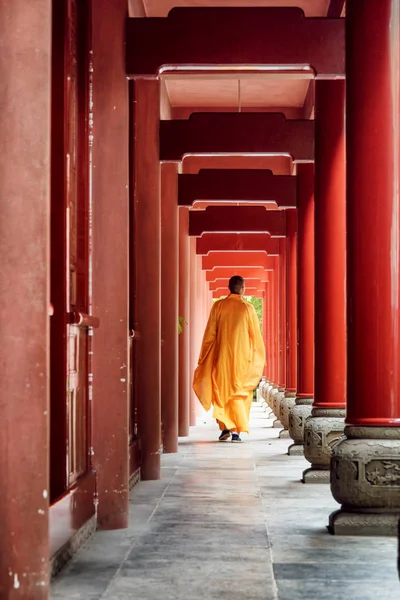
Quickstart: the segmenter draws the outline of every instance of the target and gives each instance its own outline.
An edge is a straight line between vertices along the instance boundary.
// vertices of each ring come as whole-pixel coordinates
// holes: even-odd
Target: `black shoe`
[[[236,443],[241,443],[242,441],[238,433],[233,433],[231,438],[231,442]]]
[[[219,437],[219,441],[226,441],[230,436],[231,435],[229,430],[225,429],[221,432],[221,433]]]

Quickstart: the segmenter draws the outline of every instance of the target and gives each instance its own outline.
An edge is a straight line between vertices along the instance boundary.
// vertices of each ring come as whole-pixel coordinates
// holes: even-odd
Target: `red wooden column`
[[[0,412],[1,426],[0,479],[2,483],[0,497],[0,598],[46,600],[49,592],[49,343],[49,235],[50,207],[49,203],[50,165],[51,2],[43,0],[27,5],[23,0],[11,2],[0,0],[0,32],[2,59],[0,70],[1,83],[0,142],[0,251],[1,255],[0,286],[1,307],[0,314],[0,375],[1,387]]]
[[[135,144],[134,151],[135,169],[135,232],[137,263],[136,290],[136,328],[138,332],[137,366],[136,373],[139,404],[138,411],[138,431],[141,442],[142,459],[141,477],[146,480],[160,478],[161,414],[160,366],[161,332],[160,288],[161,280],[161,220],[159,146],[158,137],[160,102],[159,81],[155,79],[138,79],[135,83]]]
[[[264,286],[264,290],[262,300],[263,304],[262,305],[262,334],[266,351],[266,362],[263,373],[263,377],[267,377],[268,367],[268,359],[269,345],[267,342],[267,338],[268,330],[267,326],[268,314],[268,282],[266,282]]]
[[[312,463],[312,467],[303,473],[303,482],[322,481],[329,482],[330,472],[331,443],[342,434],[344,426],[346,388],[346,311],[345,292],[346,262],[345,165],[345,80],[317,80],[315,89],[315,271],[315,392],[312,415],[305,425],[305,457]]]
[[[348,329],[347,336],[348,363],[346,437],[333,451],[331,489],[336,500],[347,507],[331,516],[331,531],[335,533],[395,535],[400,511],[400,499],[398,471],[400,448],[400,323],[399,319],[400,223],[399,189],[400,135],[399,125],[400,85],[399,45],[400,41],[400,17],[398,1],[390,0],[371,2],[364,0],[351,0],[346,3],[347,81],[347,266]]]
[[[163,452],[170,453],[178,451],[178,332],[177,328],[178,320],[178,233],[179,229],[177,199],[178,163],[168,162],[161,165],[161,287],[162,291],[161,304],[161,413],[163,440]]]
[[[190,322],[190,251],[189,228],[189,209],[180,206],[178,210],[179,214],[179,315],[187,322],[182,324],[183,331],[179,336],[179,415],[178,426],[179,436],[189,436],[190,408]]]
[[[191,237],[189,241],[190,245],[190,297],[189,326],[190,346],[189,350],[190,354],[189,373],[188,381],[190,409],[189,423],[191,427],[196,425],[196,408],[198,401],[191,384],[193,379],[193,374],[197,364],[199,355],[198,340],[198,320],[197,313],[198,309],[197,294],[197,269],[196,238]]]
[[[92,162],[93,198],[93,314],[99,317],[100,325],[93,338],[93,462],[97,475],[98,508],[97,513],[99,529],[112,529],[126,527],[128,523],[129,481],[129,465],[128,358],[128,234],[129,212],[128,182],[129,162],[128,152],[129,130],[128,84],[123,75],[122,51],[114,44],[105,42],[118,32],[123,21],[124,7],[121,0],[116,3],[113,11],[108,11],[105,0],[93,4],[92,16],[93,80],[93,126],[96,133],[93,144]]]
[[[295,210],[287,210],[287,236],[285,242],[285,252],[286,256],[285,267],[285,291],[286,311],[285,334],[285,348],[284,346],[286,368],[285,387],[285,395],[281,402],[280,417],[285,430],[289,430],[289,419],[290,409],[295,405],[296,389],[297,367],[297,331],[296,286],[297,224],[297,215]]]
[[[271,312],[272,318],[272,366],[273,378],[272,380],[273,388],[270,393],[270,405],[276,417],[274,423],[274,427],[282,428],[279,416],[279,408],[276,401],[280,392],[282,396],[282,387],[279,386],[279,381],[281,374],[280,351],[280,288],[279,284],[280,280],[280,256],[274,258],[274,269],[271,273],[270,279],[271,281],[271,288],[272,308]]]
[[[294,442],[289,448],[288,455],[303,454],[305,421],[311,414],[311,406],[313,401],[314,379],[314,163],[306,163],[297,165],[297,268],[297,366],[296,399],[295,405],[290,409],[289,420],[289,433]]]

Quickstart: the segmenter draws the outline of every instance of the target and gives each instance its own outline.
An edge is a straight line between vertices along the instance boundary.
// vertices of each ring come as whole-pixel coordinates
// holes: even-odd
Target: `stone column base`
[[[276,392],[273,396],[273,405],[272,407],[273,411],[277,418],[274,422],[273,427],[278,427],[282,428],[283,426],[280,417],[280,406],[285,394],[284,388],[279,387]]]
[[[389,536],[397,536],[399,522],[400,516],[400,512],[396,513],[385,513],[381,514],[377,513],[357,512],[351,512],[344,510],[338,510],[330,514],[328,530],[332,535]]]
[[[288,439],[290,438],[289,433],[287,429],[283,429],[279,432],[278,437],[281,439]]]
[[[306,420],[304,430],[304,456],[310,462],[312,466],[304,471],[302,479],[303,483],[319,482],[320,483],[329,483],[330,479],[330,464],[332,448],[343,438],[345,410],[337,409],[325,409],[313,408],[311,416]]]
[[[343,507],[330,516],[330,531],[335,534],[362,535],[396,535],[398,522],[400,517],[400,427],[375,427],[347,426],[344,431],[345,437],[332,449],[331,478],[331,489],[334,499]]]
[[[330,480],[330,472],[329,468],[322,468],[318,465],[313,465],[304,471],[301,479],[302,483],[318,483],[329,484]]]
[[[304,445],[295,442],[289,446],[287,455],[291,456],[304,456]],[[289,434],[290,436],[290,431]]]
[[[280,402],[280,419],[282,423],[285,430],[289,431],[289,417],[290,409],[295,406],[296,397],[296,393],[287,391],[284,395]]]
[[[294,444],[289,447],[288,455],[304,455],[304,426],[306,420],[311,414],[313,398],[311,397],[307,398],[301,397],[300,398],[296,398],[294,406],[290,408],[289,415],[289,431],[290,437],[294,440]]]

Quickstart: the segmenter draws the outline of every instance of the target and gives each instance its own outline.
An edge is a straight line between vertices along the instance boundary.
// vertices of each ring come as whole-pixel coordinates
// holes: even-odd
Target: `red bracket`
[[[265,203],[274,202],[281,208],[296,208],[296,176],[274,175],[271,170],[251,169],[236,170],[232,169],[219,170],[215,169],[201,169],[198,174],[178,174],[178,206],[190,206],[196,201],[214,201],[261,202]]]
[[[196,253],[199,255],[206,255],[210,252],[215,251],[224,252],[229,251],[254,252],[252,251],[264,252],[274,256],[278,256],[280,252],[279,245],[279,239],[272,238],[267,234],[248,234],[226,233],[219,234],[215,233],[206,233],[196,240]]]
[[[245,66],[258,66],[261,72],[264,65],[297,67],[310,66],[321,79],[345,75],[345,53],[344,18],[306,18],[300,8],[238,7],[190,7],[172,9],[167,18],[128,18],[126,25],[126,71],[129,76],[145,75],[149,76],[158,74],[162,66],[182,65],[195,66]]]
[[[169,161],[181,160],[185,154],[232,153],[244,154],[253,153],[290,154],[295,161],[310,162],[314,161],[314,122],[310,120],[287,120],[283,114],[279,113],[193,113],[188,120],[169,120],[160,122],[160,160]]]
[[[189,211],[189,236],[200,236],[204,233],[209,232],[257,232],[268,233],[274,237],[284,237],[286,234],[286,215],[285,211],[269,211],[262,207],[244,207],[229,206],[225,207],[209,207],[205,210],[193,211]]]

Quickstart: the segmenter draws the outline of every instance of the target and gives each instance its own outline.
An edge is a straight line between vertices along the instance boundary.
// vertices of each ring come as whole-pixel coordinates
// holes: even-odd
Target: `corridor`
[[[216,442],[217,428],[209,423],[192,428],[190,436],[180,441],[179,454],[162,455],[162,480],[140,482],[131,493],[129,529],[97,532],[52,583],[52,600],[129,600],[205,600],[217,598],[256,600],[340,600],[345,597],[351,600],[391,600],[400,596],[396,565],[396,539],[332,536],[326,530],[329,513],[339,507],[332,498],[329,485],[317,484],[302,485],[299,481],[302,470],[309,465],[303,457],[287,456],[286,451],[292,440],[278,438],[278,430],[272,428],[261,406],[254,405],[252,417],[252,432],[242,445]]]

